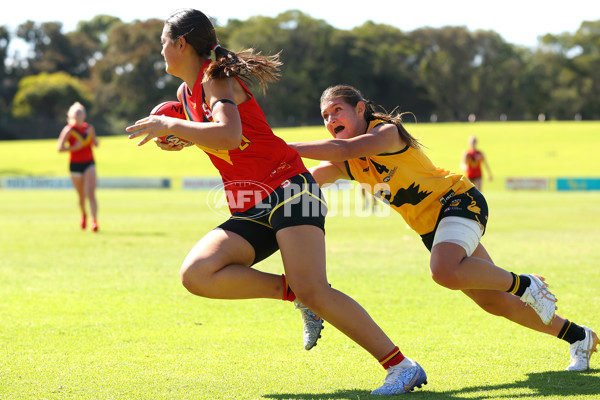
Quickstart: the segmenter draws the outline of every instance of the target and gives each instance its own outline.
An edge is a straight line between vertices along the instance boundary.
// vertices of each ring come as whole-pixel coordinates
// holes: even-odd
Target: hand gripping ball
[[[186,119],[183,109],[183,105],[177,101],[169,101],[156,105],[149,115],[164,115],[164,116],[182,119]],[[158,138],[164,143],[172,143],[175,145],[182,145],[186,147],[194,145],[194,143],[188,141],[180,138],[175,135],[170,134]]]

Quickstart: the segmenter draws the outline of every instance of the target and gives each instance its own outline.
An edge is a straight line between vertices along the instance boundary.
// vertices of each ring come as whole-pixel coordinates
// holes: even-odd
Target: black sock
[[[557,337],[566,341],[571,344],[578,341],[585,339],[585,330],[580,326],[565,319],[565,323],[562,328]]]
[[[516,295],[520,297],[523,295],[526,289],[531,283],[531,279],[526,275],[517,275],[511,272],[513,278],[513,282],[511,286],[507,291],[508,292]]]

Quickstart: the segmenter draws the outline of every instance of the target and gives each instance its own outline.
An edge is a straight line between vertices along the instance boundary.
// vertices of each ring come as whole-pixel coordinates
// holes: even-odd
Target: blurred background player
[[[90,211],[92,217],[91,228],[94,233],[98,231],[97,215],[98,207],[95,192],[97,185],[97,178],[94,157],[92,147],[98,145],[96,134],[93,126],[85,122],[86,114],[85,107],[79,102],[75,102],[69,109],[67,113],[67,118],[68,124],[64,127],[59,136],[57,148],[59,152],[70,152],[70,174],[73,185],[78,195],[79,205],[81,213],[81,218],[80,225],[83,230],[87,225],[86,198],[88,200]]]
[[[488,176],[488,181],[493,179],[489,165],[483,153],[476,148],[477,144],[477,138],[474,136],[470,136],[468,140],[469,148],[463,153],[461,161],[461,168],[464,170],[467,177],[475,186],[480,192],[482,189],[482,175],[483,177],[482,165],[485,166]]]

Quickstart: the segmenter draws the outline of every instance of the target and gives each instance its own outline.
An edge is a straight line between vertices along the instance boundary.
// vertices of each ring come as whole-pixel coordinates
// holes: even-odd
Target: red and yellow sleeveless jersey
[[[472,149],[468,149],[466,156],[466,174],[469,179],[478,178],[482,177],[481,165],[483,161],[483,154],[479,151]]]
[[[365,189],[386,202],[396,211],[400,213],[408,225],[420,235],[428,234],[434,230],[442,205],[449,197],[465,192],[475,186],[465,177],[434,166],[430,160],[421,149],[416,149],[407,145],[404,149],[394,153],[387,153],[344,161],[350,179],[366,184]],[[367,131],[384,122],[380,120],[371,121]]]
[[[229,207],[231,212],[247,210],[259,202],[286,180],[294,176],[307,171],[298,153],[273,133],[262,110],[253,95],[239,78],[238,80],[251,99],[237,105],[242,125],[242,139],[238,148],[231,150],[213,149],[200,145],[196,146],[205,151],[221,175],[226,192]],[[208,60],[203,66],[192,91],[184,83],[182,92],[183,102],[186,119],[199,122],[212,122],[212,111],[206,102],[202,84],[202,80],[205,70],[212,61]]]
[[[93,150],[92,152],[93,138],[89,131],[89,125],[85,123],[81,126],[69,125],[70,129],[68,138],[68,142],[70,146],[74,145],[78,141],[82,142],[83,146],[80,150],[70,152],[70,162],[89,162],[94,161]]]

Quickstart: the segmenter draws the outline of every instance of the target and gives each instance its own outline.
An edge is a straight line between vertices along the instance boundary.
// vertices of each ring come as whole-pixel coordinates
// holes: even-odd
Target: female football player
[[[322,95],[320,105],[323,121],[333,139],[289,144],[303,157],[325,161],[309,170],[321,186],[341,178],[358,181],[375,196],[400,213],[408,225],[420,235],[426,247],[431,251],[430,268],[434,282],[450,289],[462,291],[486,311],[538,331],[556,336],[570,343],[571,361],[566,370],[584,370],[589,368],[589,357],[598,344],[598,337],[590,328],[577,325],[555,314],[556,300],[541,277],[534,275],[517,275],[496,266],[480,241],[486,227],[488,211],[485,199],[469,180],[463,176],[435,167],[422,150],[420,144],[402,125],[401,116],[381,112],[356,89],[350,86],[341,85],[327,88]]]
[[[482,189],[482,182],[483,172],[482,167],[485,167],[488,175],[488,180],[493,180],[492,173],[484,153],[477,149],[477,138],[474,136],[470,136],[468,140],[469,148],[463,152],[461,159],[461,168],[464,170],[467,177],[475,186],[480,192]]]
[[[126,129],[130,138],[143,137],[137,145],[142,145],[155,138],[171,134],[194,143],[206,152],[221,174],[232,217],[205,235],[192,249],[184,260],[181,271],[182,284],[193,294],[209,298],[230,299],[266,298],[292,300],[296,299],[357,343],[379,360],[387,372],[385,384],[373,392],[377,394],[401,394],[427,382],[425,373],[417,363],[405,357],[360,305],[343,293],[329,286],[326,274],[324,230],[326,207],[319,189],[298,154],[272,132],[260,107],[247,86],[248,79],[253,78],[265,89],[268,82],[278,78],[279,56],[262,56],[250,50],[234,53],[219,45],[213,24],[202,12],[191,9],[176,11],[166,20],[162,34],[162,54],[166,63],[166,72],[183,80],[178,92],[178,99],[184,106],[187,120],[152,115],[142,119]],[[262,272],[250,267],[272,254],[279,248],[285,271],[284,276]]]
[[[98,232],[98,226],[97,218],[98,206],[95,192],[97,184],[97,178],[94,157],[92,148],[99,145],[93,126],[85,122],[86,114],[85,107],[79,102],[75,102],[69,109],[67,113],[68,124],[64,127],[59,136],[57,148],[59,152],[70,152],[70,168],[71,180],[78,195],[79,205],[81,213],[80,227],[84,230],[87,225],[86,198],[88,200],[90,211],[92,217],[91,228],[93,232]]]

